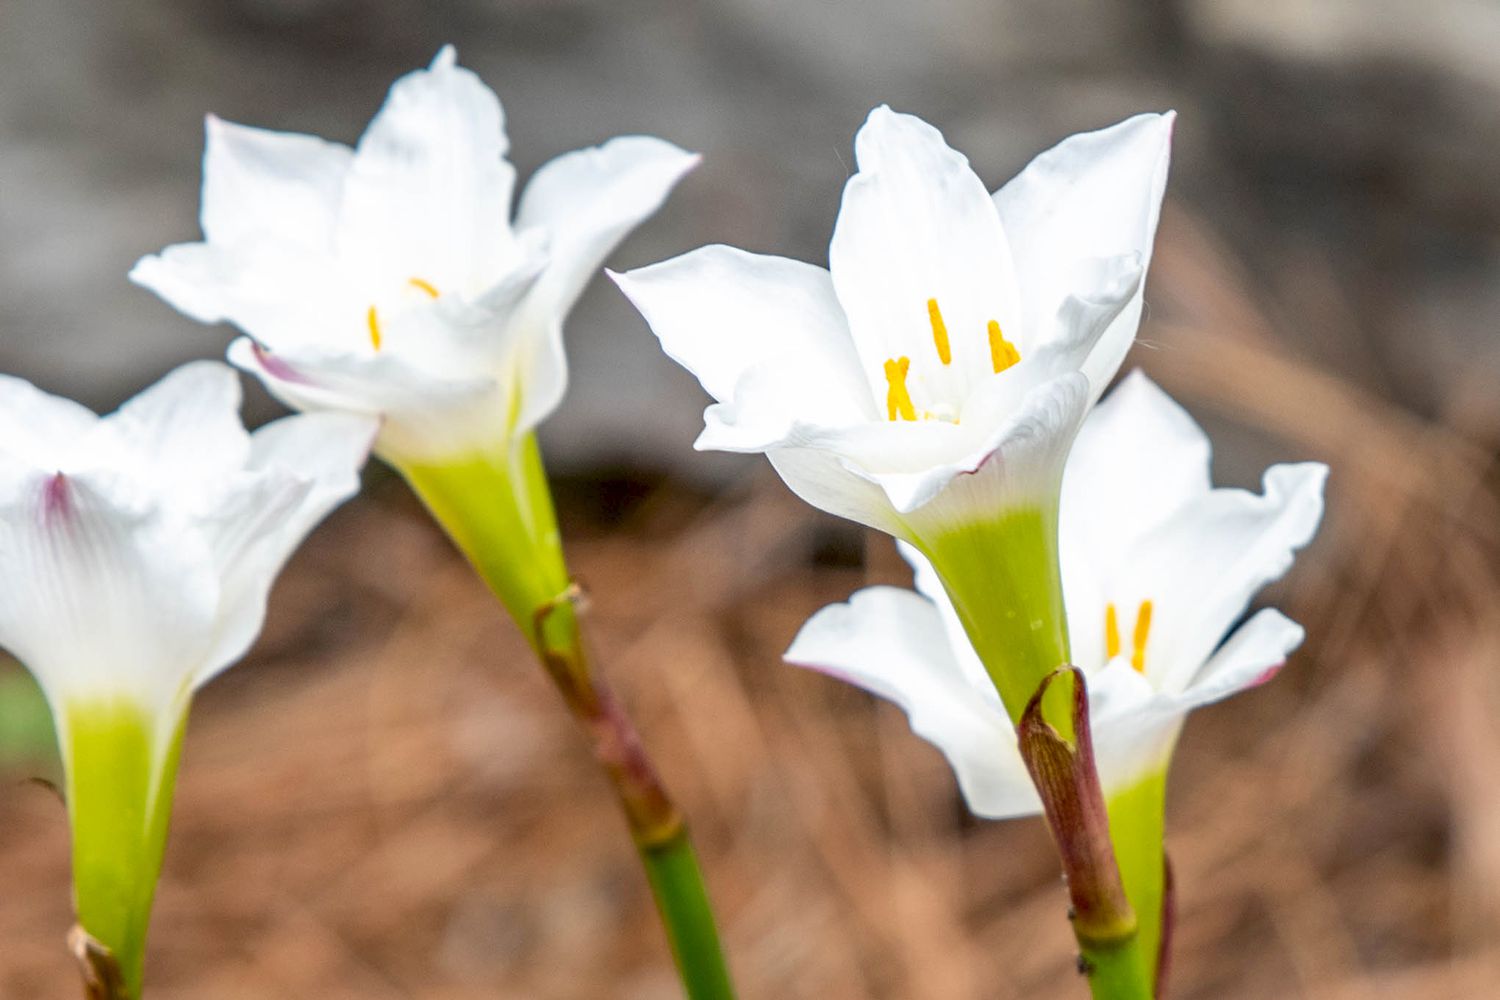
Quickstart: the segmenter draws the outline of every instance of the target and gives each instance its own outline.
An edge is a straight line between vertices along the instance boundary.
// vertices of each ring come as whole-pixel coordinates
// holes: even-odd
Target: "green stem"
[[[1111,835],[1126,894],[1137,916],[1139,938],[1142,954],[1156,967],[1162,946],[1163,910],[1165,891],[1165,800],[1167,771],[1164,767],[1107,798]]]
[[[688,996],[695,998],[730,998],[734,992],[724,960],[707,891],[696,855],[684,829],[664,843],[649,847],[641,846],[640,851],[659,911],[667,931],[674,959]]]
[[[647,875],[687,996],[693,1000],[732,1000],[733,991],[700,869],[683,819],[660,780],[632,723],[588,656],[562,551],[555,513],[535,437],[529,433],[506,449],[433,464],[402,463],[397,467],[519,625],[589,741],[620,802]]]
[[[1152,977],[1148,962],[1137,938],[1110,944],[1087,944],[1079,938],[1081,960],[1087,974],[1092,997],[1096,1000],[1153,1000]]]

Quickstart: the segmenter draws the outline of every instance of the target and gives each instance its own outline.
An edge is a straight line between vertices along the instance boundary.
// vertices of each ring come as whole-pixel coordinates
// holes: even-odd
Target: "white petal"
[[[472,72],[458,66],[451,46],[441,51],[429,69],[408,74],[394,84],[385,104],[359,142],[346,182],[338,233],[339,255],[374,282],[395,286],[415,276],[442,289],[473,291],[507,268],[515,247],[508,220],[515,170],[504,158],[508,148],[499,98]]]
[[[65,467],[77,444],[89,434],[99,419],[92,411],[71,400],[44,392],[25,380],[11,375],[0,374],[0,454],[38,468],[54,470]]]
[[[204,164],[201,223],[207,241],[226,246],[269,234],[284,240],[324,252],[331,251],[335,219],[352,153],[347,147],[312,136],[246,127],[209,116],[206,121],[207,139]]]
[[[1072,371],[1035,384],[1021,398],[1010,399],[1010,386],[1027,384],[996,379],[980,387],[981,394],[991,390],[1004,401],[995,405],[983,403],[966,408],[962,424],[939,421],[873,421],[842,427],[797,425],[781,443],[790,447],[810,447],[837,455],[847,469],[881,487],[898,514],[912,514],[948,489],[949,484],[988,465],[993,473],[1004,465],[1004,486],[1011,499],[1054,496],[1063,461],[1081,415],[1081,395],[1087,389],[1083,377]],[[1003,452],[1004,463],[993,461]],[[998,503],[1006,498],[991,496]]]
[[[1102,662],[1105,584],[1112,575],[1131,573],[1130,559],[1135,540],[1171,518],[1186,505],[1207,495],[1210,489],[1210,442],[1188,413],[1138,370],[1130,374],[1087,416],[1069,455],[1063,481],[1060,526],[1060,548],[1075,660],[1084,666]]]
[[[1090,707],[1090,722],[1096,761],[1102,785],[1107,795],[1127,789],[1149,773],[1166,767],[1184,718],[1190,708],[1161,693],[1124,658],[1116,658],[1102,669],[1088,674],[1087,679]]]
[[[894,588],[876,587],[857,592],[848,603],[824,608],[805,624],[785,656],[787,662],[823,671],[896,703],[907,713],[913,731],[939,748],[951,763],[970,809],[978,815],[995,819],[1038,813],[1040,805],[1022,761],[1010,721],[996,700],[973,688],[954,659],[937,608],[915,593]]]
[[[1091,377],[1096,356],[1111,350],[1108,339],[1123,314],[1134,304],[1138,306],[1144,279],[1144,263],[1137,253],[1082,259],[1069,267],[1068,290],[1056,312],[1042,329],[1041,348],[1033,348],[1033,354],[1050,348],[1071,358],[1081,351],[1073,365]],[[1110,377],[1119,363],[1118,359],[1111,362]],[[1090,397],[1096,401],[1099,395],[1096,390]]]
[[[1084,413],[1088,386],[1082,376],[1072,372],[1049,381],[1029,392],[1020,406],[972,452],[962,460],[915,474],[877,474],[870,477],[880,484],[917,536],[930,536],[958,529],[978,518],[988,518],[1020,506],[1034,506],[1057,495],[1068,450]]]
[[[1051,335],[1006,371],[979,379],[961,411],[964,427],[993,427],[1022,407],[1027,396],[1039,387],[1063,375],[1080,371],[1100,339],[1139,286],[1141,271],[1135,257],[1121,257],[1092,261],[1055,317]]]
[[[7,475],[0,503],[0,643],[32,670],[55,707],[76,696],[103,697],[125,694],[162,709],[182,697],[212,638],[219,587],[209,552],[197,535],[140,487],[107,473],[53,474],[37,472],[23,476]]]
[[[1125,789],[1150,771],[1165,766],[1186,715],[1195,708],[1212,703],[1269,680],[1303,639],[1303,629],[1272,608],[1258,612],[1225,643],[1184,692],[1159,691],[1122,656],[1090,674],[1088,681],[1097,764],[1106,791]]]
[[[396,356],[302,352],[290,358],[264,351],[247,338],[239,338],[229,346],[228,361],[259,378],[269,392],[291,408],[310,412],[333,411],[382,418],[377,451],[388,460],[450,457],[478,446],[491,444],[506,434],[511,413],[504,390],[493,378],[480,377],[461,379],[428,374]]]
[[[850,471],[836,454],[811,448],[774,448],[765,452],[772,465],[792,492],[810,505],[839,517],[843,517],[898,537],[905,537],[905,529],[884,491],[869,479]]]
[[[1027,327],[1046,321],[1068,294],[1067,269],[1077,260],[1129,253],[1139,254],[1143,269],[1148,269],[1168,170],[1174,114],[1141,114],[1112,127],[1071,137],[1040,156],[993,196],[1015,256],[1018,281],[1027,292],[1024,302]],[[1115,321],[1086,369],[1095,399],[1102,393],[1131,345],[1140,319],[1142,298],[1139,292]]]
[[[1182,691],[1233,623],[1244,612],[1255,592],[1290,569],[1294,552],[1310,541],[1321,519],[1327,467],[1317,463],[1274,466],[1266,472],[1263,496],[1240,490],[1218,489],[1183,508],[1176,517],[1140,539],[1128,561],[1133,565],[1128,578],[1112,591],[1128,605],[1150,598],[1155,606],[1146,664],[1163,691]]]
[[[567,313],[581,291],[612,250],[635,227],[660,207],[673,187],[701,158],[663,140],[645,136],[622,136],[599,146],[567,153],[545,164],[531,179],[520,198],[516,220],[517,231],[535,228],[546,232],[551,262],[533,294],[541,309],[560,318]]]
[[[200,361],[183,364],[100,422],[99,433],[138,464],[139,474],[161,478],[163,493],[172,489],[195,492],[204,484],[216,487],[220,480],[242,468],[250,450],[250,440],[239,418],[241,391],[238,373],[220,362]]]
[[[969,377],[991,372],[987,328],[993,319],[1013,338],[1020,328],[1019,299],[1010,250],[998,211],[964,156],[950,148],[938,131],[920,119],[881,107],[874,110],[855,140],[859,171],[848,181],[830,249],[831,272],[873,392],[884,398],[884,361],[908,356],[914,373],[952,384],[939,391],[949,399],[961,399]],[[949,334],[952,364],[938,364],[928,302],[937,301]],[[1020,343],[1023,357],[1030,345]]]
[[[202,323],[230,322],[264,343],[280,349],[296,344],[334,339],[342,335],[355,344],[369,335],[362,330],[368,303],[349,295],[349,289],[330,274],[331,259],[289,244],[258,238],[230,247],[207,243],[177,244],[139,260],[128,275],[131,281],[152,291],[190,317]]]
[[[1256,613],[1224,642],[1178,699],[1185,708],[1194,708],[1217,701],[1266,682],[1278,672],[1292,652],[1300,646],[1305,636],[1304,628],[1275,609],[1265,608]]]
[[[725,246],[709,246],[652,266],[610,276],[643,314],[668,355],[690,370],[719,404],[709,409],[698,448],[758,452],[797,437],[802,428],[842,427],[878,419],[827,270],[781,257],[755,255]]]
[[[933,459],[942,449],[931,438],[953,431],[936,423],[874,424],[838,431],[819,431],[808,436],[804,446],[774,448],[766,452],[788,486],[811,505],[910,541],[945,534],[1004,511],[1049,501],[1056,493],[1069,443],[1081,418],[1087,389],[1084,377],[1073,372],[1034,390],[1014,417],[994,430],[977,448],[953,460]],[[886,462],[885,472],[867,467]]]
[[[868,400],[853,344],[828,272],[817,266],[780,257],[753,254],[723,245],[703,247],[672,259],[611,277],[647,320],[666,353],[696,376],[707,392],[721,403],[735,400],[737,384],[747,371],[762,365],[801,366],[826,376],[831,395]],[[853,412],[873,414],[873,405],[866,404]],[[804,403],[816,409],[824,401],[811,398]]]
[[[521,323],[538,342],[527,347],[529,355],[523,403],[517,418],[518,430],[530,430],[558,406],[567,386],[567,369],[561,327],[578,296],[618,243],[638,224],[658,209],[678,180],[700,159],[663,140],[642,136],[624,136],[595,147],[565,154],[544,165],[528,184],[521,198],[516,221],[517,231],[545,233],[551,262],[529,297]]]
[[[360,470],[379,424],[375,420],[352,414],[302,414],[272,422],[254,433],[247,470],[253,475],[222,504],[207,523],[223,581],[217,638],[193,681],[198,687],[243,656],[261,630],[272,583],[296,547],[331,510],[358,491]]]

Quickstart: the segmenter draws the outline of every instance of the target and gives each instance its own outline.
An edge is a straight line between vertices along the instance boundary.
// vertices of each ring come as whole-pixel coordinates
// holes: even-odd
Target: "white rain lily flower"
[[[119,958],[132,996],[137,996],[142,942],[165,831],[177,748],[193,691],[241,657],[260,632],[273,579],[300,541],[330,510],[353,494],[377,426],[366,416],[323,414],[288,417],[249,434],[239,420],[240,382],[233,369],[213,361],[184,365],[106,418],[12,376],[0,376],[0,641],[37,678],[53,710],[67,776],[80,921]]]
[[[1289,570],[1294,552],[1311,540],[1321,518],[1326,467],[1316,463],[1273,466],[1265,475],[1264,494],[1210,487],[1210,442],[1184,410],[1142,374],[1133,372],[1084,424],[1066,469],[1060,526],[1068,622],[1076,663],[1087,675],[1095,755],[1106,797],[1122,793],[1150,774],[1164,771],[1186,713],[1269,679],[1304,638],[1302,628],[1274,609],[1260,610],[1224,640],[1257,591]],[[825,607],[806,624],[786,654],[787,661],[834,675],[902,706],[915,732],[941,749],[954,768],[969,807],[979,816],[1001,818],[1040,812],[1039,801],[1021,757],[1012,723],[929,563],[907,546],[902,549],[916,570],[916,592],[884,586],[860,590],[849,603]]]
[[[528,185],[511,220],[513,179],[501,105],[495,95],[445,47],[427,69],[402,77],[354,150],[311,136],[260,130],[208,118],[201,219],[205,241],[174,246],[139,262],[130,277],[202,323],[228,321],[248,335],[231,344],[229,360],[258,376],[275,396],[296,409],[350,411],[384,418],[376,451],[395,462],[431,463],[486,450],[526,434],[558,405],[568,378],[560,331],[563,319],[601,261],[631,229],[653,212],[698,158],[654,137],[628,136],[559,157],[542,167]]]
[[[716,402],[707,410],[698,448],[766,453],[791,488],[811,504],[911,540],[1053,494],[1077,422],[1111,379],[1134,338],[1168,164],[1173,115],[1144,114],[1102,131],[1074,136],[1040,157],[992,196],[961,155],[930,124],[880,106],[855,138],[858,171],[848,182],[829,252],[830,268],[715,245],[613,278],[644,314],[667,353],[693,372]]]
[[[106,418],[11,376],[0,376],[0,478],[5,513],[0,522],[0,576],[9,592],[0,605],[0,643],[32,670],[58,709],[78,697],[132,698],[154,709],[176,702],[239,658],[259,633],[273,579],[299,542],[332,508],[354,494],[376,425],[369,418],[324,414],[284,418],[250,435],[239,422],[240,385],[234,370],[214,361],[183,365]]]
[[[809,503],[913,543],[933,562],[1014,718],[1042,679],[1068,659],[1055,527],[1063,464],[1083,416],[1111,379],[1134,339],[1168,165],[1173,115],[1144,114],[1098,132],[1073,136],[1035,160],[992,197],[964,157],[920,118],[875,108],[855,139],[858,172],[848,181],[829,253],[830,268],[712,246],[614,278],[645,316],[667,353],[692,371],[713,398],[697,448],[765,453],[790,488]],[[1005,619],[989,614],[996,601],[1015,610]]]

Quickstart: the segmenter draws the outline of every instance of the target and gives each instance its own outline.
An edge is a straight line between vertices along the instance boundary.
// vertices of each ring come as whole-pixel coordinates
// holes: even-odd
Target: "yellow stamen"
[[[412,277],[407,281],[411,286],[416,288],[434,299],[440,298],[440,294],[437,288],[429,282],[423,279],[416,277]]]
[[[1131,660],[1132,665],[1137,672],[1145,673],[1145,666],[1146,648],[1152,619],[1153,607],[1152,601],[1146,599],[1139,606],[1133,634],[1133,650]]]
[[[1112,602],[1107,604],[1105,612],[1105,632],[1106,660],[1110,660],[1119,655],[1121,651],[1121,641],[1116,606]]]
[[[889,359],[884,362],[884,372],[889,386],[887,399],[889,420],[894,421],[899,418],[909,421],[917,420],[915,410],[906,385],[906,379],[910,365],[910,359],[904,356],[897,359]]]
[[[367,311],[367,322],[370,340],[375,351],[380,351],[382,344],[382,333],[376,307],[372,304]]]
[[[1016,346],[1005,338],[997,320],[990,320],[988,324],[988,336],[993,368],[996,373],[1003,372],[1020,361],[1020,355]]]
[[[948,333],[936,299],[931,297],[927,302],[927,307],[934,340],[938,354],[943,365],[950,365],[952,360],[950,343]]]

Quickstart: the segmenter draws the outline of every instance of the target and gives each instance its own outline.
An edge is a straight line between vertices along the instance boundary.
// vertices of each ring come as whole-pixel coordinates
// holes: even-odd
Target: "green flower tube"
[[[178,724],[161,731],[155,713],[127,699],[99,699],[69,703],[59,714],[64,721],[60,730],[72,842],[75,907],[80,928],[116,961],[124,997],[140,997],[143,979],[146,936],[154,894],[163,859],[183,733],[188,716],[183,705]],[[161,713],[161,722],[171,718],[171,713]]]

